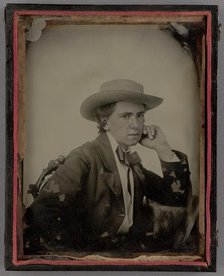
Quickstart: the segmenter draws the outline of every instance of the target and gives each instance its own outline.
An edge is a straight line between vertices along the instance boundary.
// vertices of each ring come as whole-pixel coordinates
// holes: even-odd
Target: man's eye
[[[122,118],[127,119],[131,116],[128,114],[124,114],[123,113]]]
[[[140,118],[144,118],[144,113],[141,113],[137,116]]]

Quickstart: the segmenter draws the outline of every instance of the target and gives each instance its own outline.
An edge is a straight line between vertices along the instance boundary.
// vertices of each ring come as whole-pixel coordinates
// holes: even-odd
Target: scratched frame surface
[[[218,27],[217,6],[168,6],[164,5],[158,6],[150,5],[138,6],[106,6],[52,5],[28,5],[24,4],[18,5],[11,4],[6,7],[7,68],[6,89],[7,144],[6,169],[6,214],[5,237],[6,242],[5,249],[5,267],[9,270],[127,270],[182,271],[215,271],[216,265],[216,90]],[[176,255],[176,259],[169,256],[163,261],[155,254],[150,258],[138,261],[131,259],[112,259],[80,260],[55,256],[32,256],[28,258],[23,255],[23,248],[21,240],[22,232],[22,203],[23,165],[21,161],[24,157],[24,149],[25,115],[24,111],[25,85],[24,65],[26,56],[25,33],[28,24],[35,18],[40,17],[44,18],[53,16],[58,18],[49,21],[49,24],[159,24],[166,24],[172,22],[200,25],[204,26],[203,37],[200,37],[201,45],[199,58],[196,54],[194,58],[196,66],[200,92],[201,119],[200,140],[200,171],[199,194],[199,228],[201,233],[198,259],[189,260]],[[181,43],[187,42],[177,38],[173,32],[174,37]]]

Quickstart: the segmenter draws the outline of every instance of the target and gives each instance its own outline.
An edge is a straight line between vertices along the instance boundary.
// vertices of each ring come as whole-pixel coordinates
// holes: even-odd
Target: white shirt
[[[130,195],[128,191],[127,185],[128,181],[127,177],[128,167],[119,160],[116,152],[117,148],[119,145],[114,138],[108,131],[107,135],[111,144],[116,163],[120,178],[121,182],[123,195],[125,211],[125,215],[123,221],[118,230],[117,233],[126,233],[130,230],[129,229],[133,224],[133,215],[134,195],[134,182],[132,170],[130,172],[129,176],[130,176],[131,196]]]

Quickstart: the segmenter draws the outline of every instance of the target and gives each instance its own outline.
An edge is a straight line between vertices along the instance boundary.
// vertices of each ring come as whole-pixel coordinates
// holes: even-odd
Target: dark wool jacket
[[[58,248],[69,247],[74,249],[78,249],[84,247],[92,242],[96,241],[105,235],[112,237],[116,234],[124,218],[125,213],[121,183],[115,160],[109,140],[106,134],[101,134],[92,142],[88,142],[71,152],[67,157],[65,163],[58,168],[39,195],[25,212],[25,222],[27,226],[25,241],[25,247],[31,247],[31,241],[37,245],[40,242],[44,248]],[[173,206],[185,206],[191,187],[187,157],[182,153],[175,151],[181,162],[161,162],[162,169],[164,174],[163,178],[150,171],[147,170],[140,164],[140,158],[135,166],[134,181],[134,224],[132,228],[139,229],[138,224],[143,215],[143,196],[161,204]],[[32,239],[29,237],[32,232]]]

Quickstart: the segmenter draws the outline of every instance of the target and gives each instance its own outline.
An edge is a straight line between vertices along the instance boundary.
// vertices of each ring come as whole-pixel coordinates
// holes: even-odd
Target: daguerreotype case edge
[[[218,13],[217,6],[175,6],[137,5],[131,6],[89,5],[44,5],[8,4],[5,11],[6,27],[6,122],[7,127],[6,132],[7,145],[6,156],[6,211],[5,234],[5,266],[7,270],[117,270],[190,271],[215,271],[216,267],[216,139],[217,52],[218,42]],[[50,25],[74,25],[79,24],[98,25],[102,24],[113,25],[118,24],[122,25],[135,24],[161,24],[181,46],[188,49],[195,63],[200,93],[200,145],[199,170],[200,174],[199,193],[199,216],[196,222],[198,229],[199,241],[198,258],[191,259],[191,254],[187,255],[170,252],[152,253],[148,255],[144,252],[142,259],[113,257],[107,258],[100,256],[88,259],[60,254],[36,255],[24,255],[23,233],[24,229],[23,183],[25,131],[25,123],[26,119],[25,106],[26,81],[25,70],[27,47],[30,42],[26,41],[26,35],[30,26],[35,18],[44,18]],[[186,35],[178,31],[177,24],[182,24],[189,31]],[[197,28],[201,28],[199,33]]]

